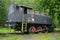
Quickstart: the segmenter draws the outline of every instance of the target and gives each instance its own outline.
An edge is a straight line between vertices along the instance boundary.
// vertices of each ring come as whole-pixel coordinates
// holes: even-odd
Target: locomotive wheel
[[[34,33],[36,30],[37,29],[33,26],[32,25],[29,29],[29,33],[30,32]]]
[[[53,32],[54,30],[54,28],[53,27],[49,27],[49,32]]]
[[[42,27],[40,26],[37,28],[38,32],[41,32],[42,31]]]
[[[45,32],[48,32],[48,28],[46,26]]]
[[[48,31],[48,28],[46,27],[44,28],[43,28],[42,32],[45,33],[49,32]]]

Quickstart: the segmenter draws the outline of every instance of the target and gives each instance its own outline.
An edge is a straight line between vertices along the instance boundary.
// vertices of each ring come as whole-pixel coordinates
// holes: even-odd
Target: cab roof
[[[20,6],[20,7],[30,9],[32,10],[33,8],[28,7],[24,6]]]

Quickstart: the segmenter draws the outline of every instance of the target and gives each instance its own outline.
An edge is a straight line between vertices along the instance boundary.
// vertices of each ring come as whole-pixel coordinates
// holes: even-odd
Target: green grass
[[[23,40],[21,36],[12,35],[14,36],[11,35],[9,35],[5,37],[0,37],[0,40]]]
[[[14,33],[15,32],[14,29],[4,28],[0,28],[0,33]]]
[[[59,36],[60,38],[60,36],[57,35],[60,35],[60,34],[56,35],[53,33],[42,33],[44,34],[40,33],[32,36],[36,38],[39,40],[52,40],[56,39],[54,40],[60,39]]]
[[[8,28],[0,28],[0,33],[9,33],[10,32]]]
[[[60,40],[60,31],[58,32],[47,33],[43,33],[33,34],[22,35],[20,34],[16,35],[18,34],[12,34],[0,35],[0,40]],[[1,34],[5,33],[9,33],[9,29],[7,28],[0,28],[0,33],[3,33]],[[58,29],[55,30],[58,31]],[[13,29],[12,32],[14,32]]]

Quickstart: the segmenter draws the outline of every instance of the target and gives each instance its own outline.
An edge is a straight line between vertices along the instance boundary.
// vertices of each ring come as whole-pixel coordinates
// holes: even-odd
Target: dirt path
[[[33,36],[29,34],[30,35],[22,35],[21,37],[25,40],[38,40],[36,39],[40,40],[38,38],[34,37]]]
[[[59,35],[60,35],[60,33],[39,33],[39,34],[24,34],[24,35],[21,35],[21,34],[6,34],[6,35],[4,34],[4,35],[0,35],[0,38],[1,40],[3,39],[4,40],[8,39],[8,40],[56,40],[56,38],[59,38],[60,37]],[[2,38],[2,39],[1,39]],[[3,38],[4,38],[4,39]]]

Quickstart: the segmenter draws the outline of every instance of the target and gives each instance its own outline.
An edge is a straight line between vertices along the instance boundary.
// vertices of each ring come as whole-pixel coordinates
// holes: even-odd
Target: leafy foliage
[[[5,7],[4,0],[0,0],[0,24],[4,24],[7,18],[6,9],[5,11],[6,8]]]
[[[5,20],[7,20],[8,9],[9,7],[12,3],[16,2],[16,4],[24,5],[30,7],[31,7],[35,10],[37,10],[41,12],[45,12],[43,13],[50,15],[52,17],[52,21],[56,26],[59,25],[60,25],[60,0],[0,0],[0,24],[5,22]],[[2,17],[3,17],[3,18],[2,19]]]

